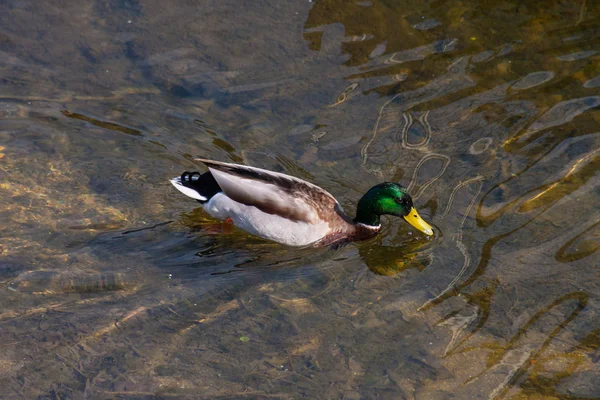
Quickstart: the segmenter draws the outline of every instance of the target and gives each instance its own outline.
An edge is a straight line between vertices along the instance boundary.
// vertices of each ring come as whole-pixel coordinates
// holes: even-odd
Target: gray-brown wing
[[[343,212],[337,200],[327,191],[311,183],[295,177],[284,174],[258,168],[203,159],[195,159],[206,164],[217,182],[225,194],[234,200],[247,205],[252,205],[267,213],[281,216],[292,220],[313,223],[334,218],[339,218]]]

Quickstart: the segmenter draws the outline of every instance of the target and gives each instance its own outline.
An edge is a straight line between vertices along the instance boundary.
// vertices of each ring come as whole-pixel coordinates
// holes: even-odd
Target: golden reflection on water
[[[0,34],[2,92],[0,96],[0,338],[0,384],[6,396],[18,398],[141,397],[268,398],[599,398],[598,253],[598,150],[600,146],[598,6],[592,2],[405,2],[327,0],[273,5],[222,2],[209,5],[109,1],[82,8],[76,1],[59,8],[8,1],[0,6],[5,28]],[[436,227],[436,238],[426,239],[401,221],[385,217],[382,235],[338,250],[287,249],[218,223],[169,187],[168,178],[199,167],[192,159],[199,156],[255,165],[305,178],[332,192],[351,216],[361,195],[377,181],[394,180],[408,186],[423,217]]]
[[[526,212],[548,204],[570,194],[582,186],[591,178],[596,174],[600,166],[600,156],[590,157],[599,151],[597,151],[578,160],[560,180],[550,184],[539,193],[530,199],[525,201],[521,206],[519,211]],[[581,163],[586,163],[583,167],[579,167]],[[588,162],[587,160],[593,158]]]
[[[421,270],[427,266],[431,261],[423,250],[427,247],[427,243],[418,239],[414,239],[413,241],[401,246],[384,246],[381,239],[377,238],[367,244],[359,246],[359,253],[361,258],[368,268],[377,275],[392,276],[402,272],[410,268],[414,268]]]
[[[556,252],[555,257],[559,262],[568,262],[582,259],[591,255],[600,249],[600,242],[598,242],[600,221],[598,221],[568,241]]]

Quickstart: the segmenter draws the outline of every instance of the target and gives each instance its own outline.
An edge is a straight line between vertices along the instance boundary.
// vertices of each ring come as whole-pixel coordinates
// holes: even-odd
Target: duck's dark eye
[[[395,202],[400,205],[404,207],[405,209],[410,210],[411,207],[412,209],[412,199],[409,198],[411,197],[405,196],[401,197],[395,198]]]
[[[407,199],[404,197],[398,197],[400,198],[395,198],[395,202],[403,206],[404,207],[406,207],[408,203]]]

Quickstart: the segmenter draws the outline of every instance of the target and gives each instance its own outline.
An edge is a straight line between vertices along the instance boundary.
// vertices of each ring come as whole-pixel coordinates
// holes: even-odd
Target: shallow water
[[[127,398],[496,399],[588,399],[600,397],[600,208],[600,9],[596,2],[392,2],[388,1],[206,2],[116,0],[44,2],[0,1],[0,398]],[[399,220],[385,217],[383,233],[375,239],[336,250],[291,249],[234,231],[230,235],[167,182],[185,170],[203,169],[191,160],[196,156],[238,162],[284,172],[315,182],[335,195],[350,214],[363,192],[379,181],[395,180],[409,187],[421,215],[438,229],[435,239],[427,239]]]

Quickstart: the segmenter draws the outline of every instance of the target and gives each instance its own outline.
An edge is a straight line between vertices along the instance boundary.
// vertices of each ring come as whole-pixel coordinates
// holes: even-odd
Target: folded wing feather
[[[326,191],[319,187],[303,180],[287,175],[263,169],[202,159],[196,159],[203,162],[208,166],[211,173],[225,194],[232,199],[243,204],[254,206],[266,213],[278,215],[291,220],[312,223],[317,223],[323,220],[325,215],[336,212],[335,209],[341,209],[334,197]]]

